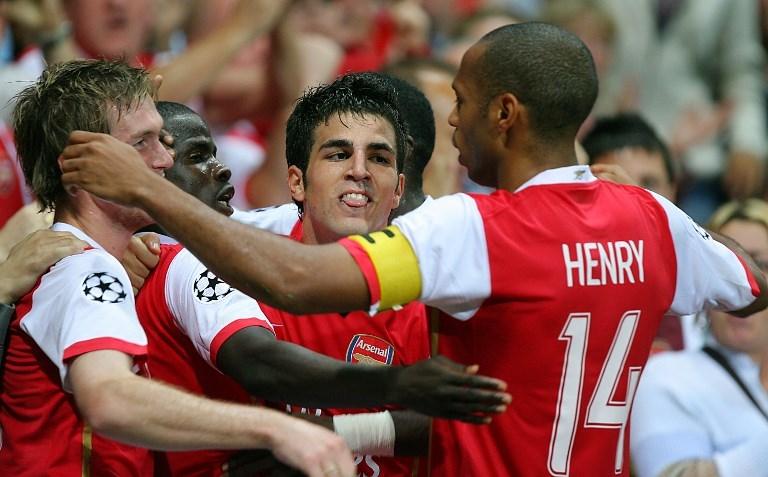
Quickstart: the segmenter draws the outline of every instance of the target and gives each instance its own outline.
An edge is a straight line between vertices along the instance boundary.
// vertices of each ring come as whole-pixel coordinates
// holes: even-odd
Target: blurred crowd
[[[157,98],[186,103],[205,117],[213,128],[221,160],[231,168],[238,192],[234,204],[243,209],[286,202],[287,198],[283,183],[284,119],[303,90],[351,71],[384,70],[416,84],[430,98],[437,121],[436,151],[423,179],[426,192],[435,197],[461,190],[479,190],[464,177],[451,142],[452,129],[446,121],[454,100],[450,84],[464,50],[484,34],[501,25],[522,21],[539,20],[557,24],[577,34],[591,48],[601,80],[601,91],[592,118],[632,111],[639,112],[659,133],[669,147],[676,172],[679,204],[697,220],[703,223],[717,206],[731,198],[761,197],[764,192],[764,164],[768,147],[766,131],[764,40],[768,35],[764,1],[750,0],[248,0],[6,0],[0,3],[0,122],[8,123],[13,95],[39,75],[45,64],[81,57],[124,58],[164,76]],[[11,134],[0,126],[0,226],[31,199],[16,168]],[[593,119],[585,124],[583,134],[590,130]]]
[[[675,202],[699,223],[710,223],[712,229],[737,238],[760,264],[768,264],[768,214],[765,161],[768,156],[765,53],[768,46],[768,0],[0,0],[0,244],[13,244],[51,217],[39,213],[18,165],[9,124],[14,95],[37,78],[47,64],[87,57],[122,58],[162,76],[156,99],[185,103],[208,121],[218,148],[217,157],[230,168],[237,193],[232,205],[247,209],[291,202],[285,184],[285,122],[297,98],[307,89],[353,71],[383,71],[417,86],[429,98],[435,117],[435,150],[422,178],[425,193],[436,198],[459,191],[488,192],[470,181],[459,164],[448,119],[455,100],[451,84],[465,50],[486,33],[505,24],[527,21],[552,22],[578,35],[593,52],[601,89],[594,109],[579,135],[584,153],[598,177],[639,184]],[[701,354],[650,361],[648,383],[640,387],[632,439],[633,453],[640,475],[656,475],[683,462],[682,472],[695,472],[684,463],[696,459],[716,465],[720,475],[763,475],[768,465],[760,467],[768,430],[757,412],[768,409],[768,324],[763,316],[738,322],[725,315],[712,315],[713,334],[702,333],[702,318],[662,323],[657,350],[697,349],[707,343],[741,367],[755,406],[737,403],[725,413],[681,377],[718,368]],[[722,388],[712,399],[742,400],[741,392]],[[760,421],[762,425],[745,432],[741,423]],[[650,419],[661,412],[678,418]],[[702,472],[663,475],[714,475]],[[0,261],[8,252],[0,245]]]

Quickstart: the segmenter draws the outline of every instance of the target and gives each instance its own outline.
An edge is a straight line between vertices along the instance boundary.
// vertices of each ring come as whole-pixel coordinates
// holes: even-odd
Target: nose
[[[454,106],[448,118],[448,122],[450,126],[456,128],[458,124],[458,114],[456,106]]]
[[[220,182],[229,182],[232,174],[230,169],[217,160],[217,168],[215,172],[215,179]]]
[[[155,148],[154,159],[152,165],[153,169],[164,170],[169,168],[173,166],[174,162],[172,152],[157,141]]]
[[[367,167],[368,163],[364,151],[355,151],[349,162],[349,167],[346,174],[347,178],[357,181],[365,180],[369,178],[370,174]]]

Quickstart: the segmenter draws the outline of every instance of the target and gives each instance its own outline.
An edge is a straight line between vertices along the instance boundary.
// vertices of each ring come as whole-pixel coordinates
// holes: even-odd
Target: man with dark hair
[[[0,468],[9,475],[27,476],[48,475],[149,475],[153,471],[148,450],[135,446],[171,450],[210,448],[269,448],[285,462],[317,477],[325,475],[353,475],[352,457],[341,439],[326,430],[270,410],[203,399],[146,378],[147,338],[137,319],[127,276],[114,255],[121,256],[134,231],[151,220],[143,211],[110,203],[78,188],[67,193],[61,183],[59,165],[61,152],[74,129],[108,132],[120,145],[137,154],[153,176],[159,176],[172,162],[160,141],[162,122],[152,100],[154,88],[146,72],[119,62],[78,61],[50,66],[37,82],[21,92],[13,116],[19,155],[27,179],[45,208],[55,209],[54,231],[69,232],[90,245],[88,251],[62,259],[40,278],[36,286],[21,299],[11,323],[0,398],[3,445],[0,449]],[[99,151],[99,145],[89,144],[88,151]]]
[[[419,142],[419,136],[424,139],[424,151],[413,165],[421,165],[420,175],[413,174],[418,186],[418,192],[438,198],[462,190],[465,174],[458,161],[458,154],[452,143],[452,129],[448,123],[448,118],[454,105],[454,95],[451,84],[457,71],[452,65],[434,59],[419,58],[404,60],[388,65],[384,73],[402,80],[417,89],[410,91],[415,95],[420,95],[428,101],[431,111],[429,116],[424,108],[417,105],[425,100],[413,97],[406,91],[407,101],[398,100],[401,104],[401,111],[411,108],[410,101],[415,105],[407,121],[415,142]],[[392,216],[401,215],[412,209],[405,210],[411,201],[404,200]],[[406,163],[406,194],[417,194],[416,190],[411,190],[408,167]],[[433,131],[433,138],[429,138],[430,131]]]
[[[589,158],[589,165],[611,164],[621,166],[638,185],[660,194],[671,201],[675,201],[676,191],[676,181],[675,166],[668,148],[655,131],[642,117],[635,113],[623,113],[615,116],[598,118],[593,126],[581,142]]]
[[[424,170],[431,158],[435,143],[435,122],[433,112],[429,101],[417,87],[402,79],[392,76],[386,76],[396,93],[396,100],[399,112],[408,128],[409,134],[412,140],[412,148],[409,155],[405,160],[403,171],[405,179],[405,187],[400,200],[400,204],[392,211],[390,219],[411,211],[423,204],[427,198],[423,189],[423,176]]]
[[[458,194],[441,198],[399,218],[383,231],[350,237],[335,244],[311,247],[228,222],[209,211],[197,210],[188,198],[146,171],[131,153],[109,161],[123,172],[116,176],[100,161],[84,158],[75,148],[65,151],[65,179],[109,198],[144,208],[223,276],[255,298],[296,311],[386,309],[416,299],[441,309],[439,351],[460,362],[478,362],[482,370],[507,381],[515,401],[488,426],[467,426],[449,421],[435,420],[431,463],[433,475],[629,475],[625,435],[632,399],[659,320],[665,313],[682,314],[714,306],[745,317],[768,304],[768,286],[754,261],[735,244],[703,230],[668,201],[641,188],[596,180],[587,167],[577,165],[574,150],[575,133],[589,112],[597,92],[597,77],[588,49],[576,37],[556,27],[538,22],[503,26],[482,38],[465,54],[453,85],[458,100],[449,121],[455,129],[454,141],[473,181],[500,189],[488,196]],[[238,247],[244,253],[225,258],[224,251]],[[323,280],[317,280],[317,270],[323,270]]]
[[[337,406],[356,407],[390,404],[413,406],[438,415],[452,413],[469,421],[483,420],[474,413],[484,413],[505,402],[475,387],[493,388],[495,381],[466,374],[463,368],[441,359],[409,367],[353,366],[342,361],[395,365],[410,364],[428,357],[425,315],[421,304],[412,304],[397,312],[388,311],[373,317],[361,312],[339,316],[297,317],[265,307],[271,325],[250,315],[264,316],[254,302],[248,307],[228,285],[217,278],[178,244],[162,246],[159,262],[137,296],[137,312],[149,341],[148,363],[155,378],[201,395],[232,401],[249,402],[249,395],[291,405],[317,408],[313,415],[329,415],[319,407]],[[204,119],[182,104],[159,102],[157,106],[166,130],[174,137],[175,164],[165,174],[170,181],[222,214],[230,215],[232,191],[229,170],[215,158],[216,148]],[[329,147],[345,148],[344,141],[371,138],[376,147],[393,148],[392,136],[371,136],[365,128],[377,118],[369,113],[354,117],[340,111],[357,105],[362,98],[380,100],[370,92],[381,84],[376,76],[358,78],[354,83],[344,79],[308,94],[302,101],[312,102],[314,94],[323,94],[329,118],[317,117],[308,169],[315,178],[354,160],[337,158],[330,162],[316,153],[320,138],[339,121],[346,126],[329,139],[340,146],[326,145],[322,155],[331,154]],[[348,430],[351,425],[372,434],[371,424],[387,420],[400,435],[388,441],[389,447],[378,445],[386,455],[424,453],[429,421],[423,416],[394,411],[390,414],[340,418]],[[218,470],[231,454],[225,451],[156,453],[156,465],[174,475],[189,475]],[[283,234],[301,239],[301,226],[295,204],[259,212],[238,215]],[[370,172],[370,177],[362,180],[367,194],[385,203],[387,194],[395,197],[395,191],[384,183],[386,174],[395,177],[394,160],[382,167],[376,155],[357,166]],[[302,220],[318,225],[333,220],[341,221],[337,215],[312,216],[318,202],[338,203],[338,198],[328,196],[328,181],[314,180],[304,183],[308,206]],[[376,468],[381,475],[410,475],[412,460],[360,456],[358,471],[367,473]],[[385,225],[390,209],[382,207],[371,215],[373,230]],[[402,431],[417,423],[421,432]],[[334,360],[290,343],[332,356]],[[359,224],[340,224],[359,231]],[[274,220],[286,214],[291,218]],[[331,409],[330,415],[342,413]]]

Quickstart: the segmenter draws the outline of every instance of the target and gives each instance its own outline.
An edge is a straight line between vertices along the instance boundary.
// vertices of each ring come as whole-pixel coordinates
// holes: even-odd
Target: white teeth
[[[357,201],[363,201],[367,202],[368,201],[368,197],[363,194],[357,193],[347,193],[342,196],[342,200]]]

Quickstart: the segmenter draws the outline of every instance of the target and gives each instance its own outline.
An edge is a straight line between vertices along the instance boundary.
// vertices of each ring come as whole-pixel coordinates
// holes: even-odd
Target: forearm
[[[430,419],[426,416],[410,411],[382,411],[384,412],[338,415],[333,417],[333,424],[335,432],[344,438],[351,450],[357,454],[388,456],[421,456],[427,454],[429,445]]]
[[[188,50],[176,58],[169,64],[156,69],[152,72],[163,76],[163,82],[158,93],[159,99],[167,101],[184,102],[200,94],[212,83],[240,49],[260,34],[265,32],[271,26],[272,16],[265,13],[262,21],[258,24],[244,24],[242,18],[232,17],[226,23],[206,37],[191,45]]]
[[[201,207],[198,201],[155,174],[148,174],[145,187],[136,192],[136,204],[145,210],[173,236],[179,240],[197,257],[215,273],[233,286],[261,302],[296,313],[367,309],[369,305],[368,290],[364,278],[351,256],[340,245],[307,246],[279,236],[238,223],[206,207]],[[322,280],[318,280],[318,270],[323,270]]]
[[[85,410],[84,414],[95,430],[113,439],[139,446],[162,450],[191,450],[212,448],[233,449],[269,448],[271,444],[271,432],[285,417],[278,412],[267,409],[208,400],[137,376],[106,382],[100,392],[100,402],[91,403],[91,412]]]
[[[217,361],[222,372],[234,378],[251,394],[265,399],[313,408],[340,407],[358,408],[385,405],[392,397],[390,392],[399,369],[385,366],[370,366],[346,363],[312,351],[294,344],[269,337],[260,329],[244,329],[227,340],[219,352]]]

